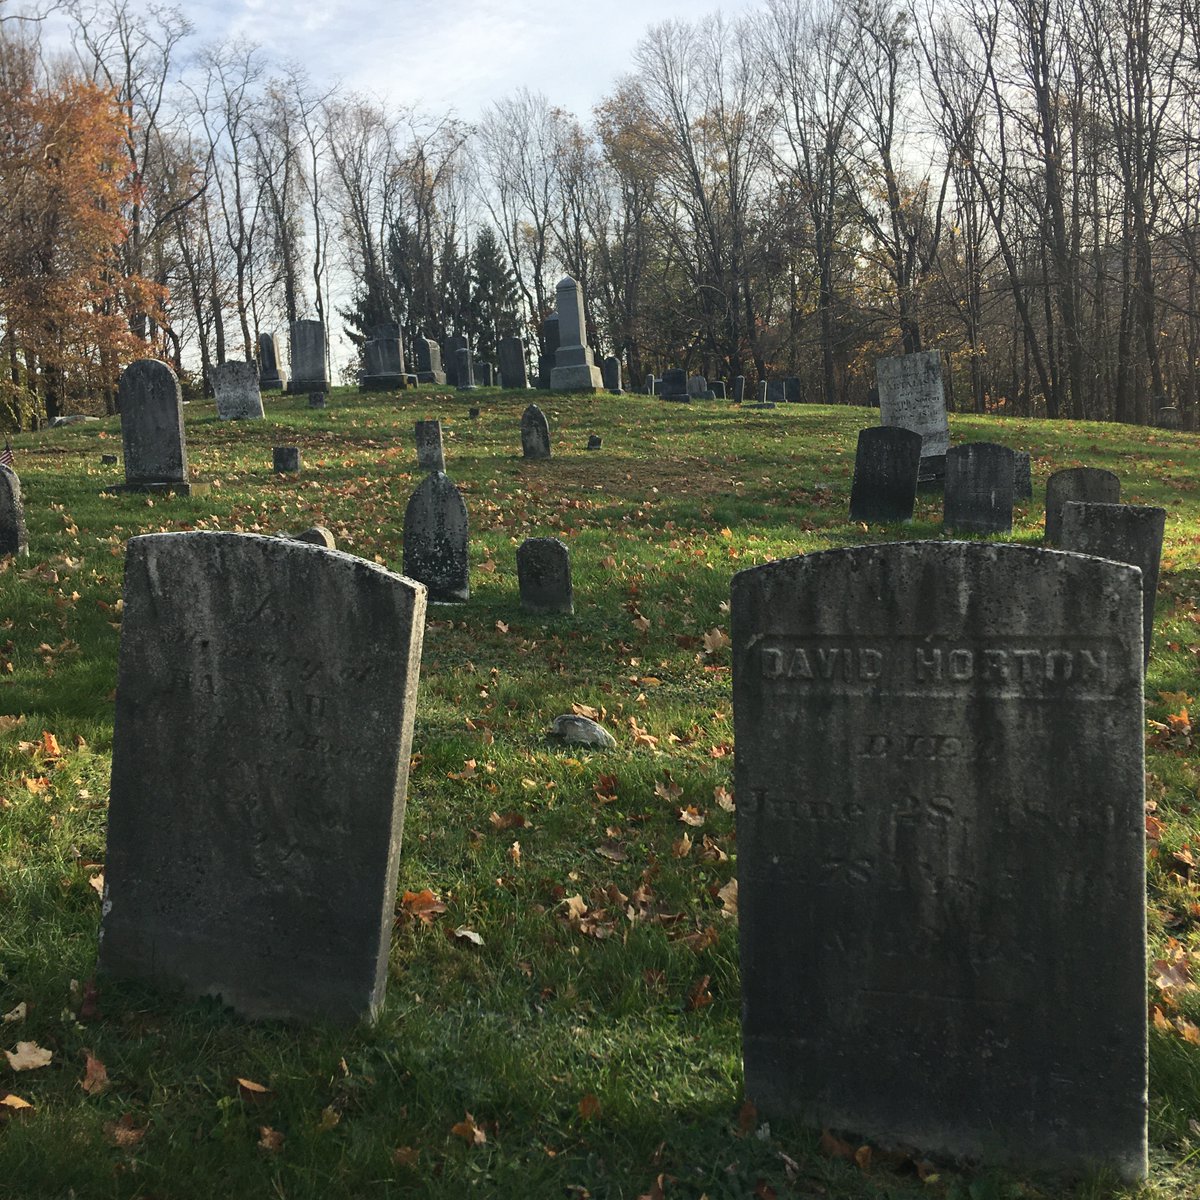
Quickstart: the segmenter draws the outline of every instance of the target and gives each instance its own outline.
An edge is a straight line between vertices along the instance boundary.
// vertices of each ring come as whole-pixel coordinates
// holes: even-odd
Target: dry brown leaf
[[[237,1077],[235,1081],[241,1098],[249,1103],[260,1104],[268,1100],[272,1095],[271,1090],[265,1086],[248,1079]]]
[[[738,916],[738,882],[736,876],[716,893],[723,906],[720,914],[725,918],[736,920]]]
[[[17,1023],[25,1020],[27,1015],[27,1003],[22,1001],[11,1010],[0,1017],[0,1022],[7,1024],[10,1023]]]
[[[705,975],[692,985],[688,992],[685,1008],[689,1011],[696,1011],[710,1005],[713,999],[709,989],[711,976]]]
[[[475,1121],[473,1115],[468,1112],[465,1115],[464,1120],[453,1125],[450,1132],[455,1136],[462,1138],[469,1146],[484,1145],[487,1140],[486,1133]]]
[[[702,826],[706,817],[693,806],[690,805],[685,808],[679,810],[678,819],[689,826],[696,827]]]
[[[116,1122],[108,1122],[104,1124],[103,1131],[110,1141],[120,1149],[132,1149],[139,1145],[147,1132],[148,1124],[138,1127],[132,1113],[126,1113]]]
[[[595,850],[596,854],[610,861],[618,863],[625,863],[628,859],[628,855],[621,847],[614,842],[609,841],[598,845]]]
[[[510,626],[502,621],[498,620],[495,623],[496,630],[502,634],[506,634],[510,632]]]
[[[49,759],[57,759],[61,757],[62,752],[58,742],[54,734],[48,731],[44,731],[42,737],[42,751],[45,757]]]
[[[739,1111],[738,1118],[738,1131],[741,1136],[746,1136],[754,1132],[757,1126],[757,1110],[755,1106],[750,1100],[746,1100]]]
[[[513,828],[525,828],[527,823],[524,815],[515,811],[511,811],[502,815],[494,811],[490,814],[489,821],[493,828],[499,831],[506,831]]]
[[[521,846],[519,841],[514,841],[511,845],[508,851],[508,856],[514,867],[519,867],[521,863]]]
[[[31,1041],[19,1041],[14,1051],[4,1051],[6,1057],[11,1068],[15,1071],[35,1070],[49,1065],[53,1058],[53,1052],[40,1046]]]
[[[7,732],[19,726],[24,719],[22,716],[4,715],[0,715],[0,732]]]
[[[592,1120],[598,1118],[600,1114],[601,1108],[598,1098],[594,1095],[589,1093],[583,1096],[579,1102],[578,1108],[581,1116],[584,1120]]]
[[[671,851],[673,857],[678,858],[684,858],[688,856],[692,848],[693,843],[689,835],[685,832],[682,836],[672,844]]]
[[[104,893],[105,877],[102,871],[90,876],[88,881],[90,886],[94,889],[99,896],[102,897]]]
[[[12,1112],[28,1110],[32,1110],[34,1106],[29,1102],[11,1093],[6,1093],[0,1096],[0,1108]]]
[[[819,1143],[819,1147],[822,1153],[829,1157],[842,1159],[848,1161],[854,1161],[856,1152],[854,1147],[849,1143],[838,1137],[827,1129],[822,1131]]]
[[[655,794],[669,803],[675,803],[683,794],[683,788],[670,779],[656,781],[654,789]]]
[[[419,892],[404,891],[402,898],[402,911],[408,916],[419,920],[428,925],[433,923],[434,917],[446,911],[446,906],[430,889],[426,888]]]
[[[573,714],[596,721],[600,721],[602,716],[601,712],[594,707],[582,704],[574,703],[571,706]]]
[[[467,942],[476,946],[482,946],[484,942],[483,938],[476,932],[464,926],[461,926],[453,931],[453,937],[458,940]]]
[[[283,1133],[268,1126],[262,1126],[260,1130],[260,1137],[258,1143],[258,1147],[269,1153],[278,1153],[283,1147],[285,1137]]]
[[[702,636],[706,654],[713,654],[730,644],[730,639],[721,629],[714,627]]]
[[[332,1106],[326,1106],[322,1111],[316,1126],[316,1131],[320,1133],[329,1132],[339,1124],[341,1115],[339,1111]]]
[[[399,1166],[412,1168],[416,1166],[419,1158],[420,1150],[411,1146],[403,1146],[394,1150],[391,1157],[393,1164]]]
[[[98,1095],[104,1092],[110,1085],[106,1067],[104,1063],[93,1055],[92,1050],[84,1048],[85,1068],[84,1076],[80,1081],[79,1085],[88,1095]]]

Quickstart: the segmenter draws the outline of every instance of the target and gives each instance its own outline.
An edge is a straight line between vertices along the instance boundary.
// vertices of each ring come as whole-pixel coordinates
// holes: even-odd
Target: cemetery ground
[[[211,403],[187,407],[188,457],[213,490],[203,498],[100,494],[122,474],[100,458],[121,448],[116,420],[14,438],[31,554],[0,565],[0,1030],[0,1197],[331,1197],[335,1196],[702,1197],[1184,1198],[1200,1195],[1200,986],[1200,781],[1191,715],[1200,699],[1200,441],[1193,435],[1116,426],[951,416],[951,441],[994,439],[1033,455],[1035,500],[1017,508],[1011,540],[1038,543],[1046,475],[1068,465],[1106,466],[1121,475],[1123,500],[1169,511],[1147,695],[1151,1178],[1142,1190],[1101,1178],[1073,1184],[963,1171],[759,1117],[741,1093],[732,740],[727,601],[733,572],[771,559],[855,543],[941,536],[941,495],[922,494],[911,526],[865,528],[846,519],[857,429],[876,420],[872,409],[795,406],[744,412],[722,402],[674,406],[651,398],[425,389],[392,395],[333,391],[327,410],[308,410],[306,397],[267,396],[265,422],[217,422]],[[219,1008],[94,978],[125,540],[138,533],[202,528],[286,534],[325,524],[343,549],[400,570],[403,509],[418,481],[413,421],[441,417],[448,472],[463,491],[471,519],[471,601],[429,608],[387,999],[378,1023],[353,1029],[244,1022]],[[559,536],[572,550],[575,616],[531,617],[519,608],[514,553],[524,537]],[[545,733],[553,717],[573,710],[599,718],[619,742],[612,752],[555,743]],[[532,397],[550,417],[553,459],[521,458],[519,416]],[[300,474],[272,473],[271,446],[300,446]],[[231,727],[228,754],[256,755]]]

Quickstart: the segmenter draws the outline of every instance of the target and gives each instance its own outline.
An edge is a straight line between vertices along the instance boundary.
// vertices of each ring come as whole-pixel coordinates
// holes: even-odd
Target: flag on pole
[[[0,454],[0,465],[12,469],[14,465],[14,455],[7,438],[3,450]]]

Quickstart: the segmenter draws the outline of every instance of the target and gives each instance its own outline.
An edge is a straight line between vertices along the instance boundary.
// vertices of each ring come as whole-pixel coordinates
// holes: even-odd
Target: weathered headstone
[[[0,557],[27,555],[28,544],[20,482],[16,472],[7,466],[0,465]]]
[[[743,403],[745,396],[746,377],[742,375],[735,376],[733,387],[733,402],[738,404]]]
[[[290,330],[291,348],[291,377],[287,386],[288,393],[300,394],[329,390],[327,364],[326,337],[323,324],[316,320],[300,320],[292,323]]]
[[[602,445],[602,436],[595,434],[590,434],[588,440],[586,447],[586,451],[595,451],[601,449]]]
[[[473,419],[480,417],[481,411],[480,407],[474,406],[469,408],[468,413],[469,417]]]
[[[1132,1180],[1146,1172],[1146,1064],[1143,729],[1140,576],[1122,564],[1014,545],[915,542],[834,550],[767,564],[733,577],[732,618],[740,942],[745,1093],[762,1117],[779,1116],[930,1154],[1036,1169],[1086,1171],[1106,1165]]]
[[[559,343],[551,373],[550,386],[552,390],[593,392],[604,387],[601,373],[595,364],[593,354],[586,342],[586,324],[584,302],[581,286],[573,278],[566,276],[558,284],[556,290],[556,310],[558,318]]]
[[[619,358],[612,356],[603,358],[602,367],[602,375],[605,388],[615,394],[623,394],[621,364]]]
[[[236,533],[190,532],[137,536],[127,543],[99,966],[107,974],[174,986],[191,995],[216,995],[246,1017],[351,1020],[374,1016],[384,997],[424,619],[425,589],[368,561],[282,538]],[[254,752],[230,750],[233,738]]]
[[[557,351],[560,343],[560,323],[557,313],[553,313],[543,321],[540,327],[540,345],[538,379],[537,387],[549,390],[551,373],[555,364]]]
[[[496,386],[494,375],[495,374],[493,365],[489,362],[484,362],[477,365],[476,377],[479,386],[488,387]]]
[[[926,458],[944,455],[949,448],[949,433],[942,375],[940,350],[876,359],[876,371],[881,424],[912,429],[923,437],[922,457]]]
[[[722,400],[728,399],[727,398],[725,381],[716,380],[718,381],[710,381],[709,388],[710,393],[714,398]]]
[[[644,379],[644,395],[655,395],[655,390],[656,380],[653,373],[647,373]]]
[[[1031,500],[1032,496],[1031,456],[1029,452],[1014,451],[1014,500]]]
[[[1059,549],[1108,559],[1138,567],[1142,574],[1143,650],[1145,662],[1149,661],[1152,643],[1154,612],[1167,510],[1157,507],[1111,503],[1092,503],[1068,501],[1062,509]]]
[[[326,391],[311,391],[308,395],[307,406],[311,409],[325,409],[327,405],[327,400]]]
[[[768,381],[760,381],[758,387],[758,398],[756,404],[750,406],[760,409],[771,409],[775,408],[777,402],[769,398],[770,394],[770,386]]]
[[[446,603],[465,602],[469,597],[469,569],[467,511],[459,490],[444,472],[428,474],[411,496],[406,509],[403,536],[403,571],[405,576],[425,584],[428,589],[430,601]]]
[[[912,519],[915,502],[921,443],[920,435],[910,430],[886,426],[876,426],[859,430],[849,512],[850,520],[876,522],[908,521]]]
[[[443,349],[443,360],[445,364],[446,380],[449,386],[458,387],[461,383],[458,373],[459,364],[456,351],[468,348],[468,341],[465,335],[455,334],[447,336]]]
[[[691,398],[687,384],[689,380],[685,370],[677,368],[669,368],[664,371],[659,385],[658,394],[665,400],[676,402],[690,402]]]
[[[499,368],[502,386],[506,388],[525,388],[529,386],[528,368],[526,360],[524,343],[520,337],[507,337],[500,339],[498,346]]]
[[[788,377],[785,381],[785,394],[786,402],[797,404],[802,402],[802,385],[801,380],[797,377]]]
[[[236,419],[263,419],[264,411],[260,390],[258,369],[253,363],[229,360],[214,367],[211,373],[218,417],[223,420]]]
[[[786,381],[781,379],[772,379],[767,382],[767,400],[773,404],[786,403]]]
[[[314,526],[292,536],[292,540],[320,546],[327,549],[336,549],[336,541],[331,531],[326,526]]]
[[[1010,448],[995,443],[979,442],[953,447],[946,454],[946,463],[943,524],[948,531],[964,533],[1011,532],[1014,488],[1014,454]]]
[[[521,439],[524,458],[542,459],[551,457],[550,435],[548,421],[545,415],[537,405],[530,404],[522,414],[521,423]]]
[[[443,441],[440,419],[418,420],[413,428],[419,468],[431,471],[444,472],[445,467]]]
[[[101,463],[104,465],[116,465],[118,462],[118,455],[106,453],[101,455]]]
[[[301,469],[300,451],[298,447],[292,446],[273,447],[273,470],[277,473],[296,472]]]
[[[264,332],[258,335],[259,369],[259,385],[262,390],[286,390],[289,377],[287,369],[283,367],[278,338],[275,333]]]
[[[475,382],[473,355],[469,347],[458,347],[454,353],[454,376],[458,390],[474,390],[477,386]]]
[[[436,342],[427,338],[421,337],[416,339],[415,346],[417,362],[417,378],[420,383],[429,383],[442,386],[447,383],[446,375],[442,367],[441,350]]]
[[[542,614],[573,613],[573,596],[569,552],[568,547],[557,538],[548,537],[526,539],[519,548],[516,555],[519,587],[522,608],[529,612]]]
[[[125,488],[132,490],[175,490],[187,493],[190,489],[183,422],[181,393],[178,381],[169,366],[156,359],[140,359],[126,367],[120,376],[118,401],[120,411],[125,473]]]
[[[698,375],[688,377],[686,385],[689,396],[694,400],[711,398],[709,392],[708,384],[706,378]]]
[[[371,329],[364,345],[364,370],[360,380],[360,389],[366,391],[385,391],[403,389],[406,385],[406,376],[402,335],[399,325],[392,321]]]
[[[1058,545],[1063,507],[1069,501],[1093,503],[1115,504],[1120,501],[1120,480],[1116,474],[1104,469],[1087,467],[1060,469],[1049,476],[1046,487],[1044,541],[1051,546]]]
[[[1177,430],[1182,428],[1182,415],[1179,409],[1173,406],[1167,406],[1157,409],[1156,418],[1156,425],[1161,428]]]

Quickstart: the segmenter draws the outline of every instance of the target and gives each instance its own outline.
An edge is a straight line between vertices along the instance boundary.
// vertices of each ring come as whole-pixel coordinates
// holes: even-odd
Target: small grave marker
[[[542,459],[551,457],[550,433],[547,418],[540,408],[534,404],[530,404],[523,413],[521,420],[521,435],[523,455],[525,458]]]
[[[953,447],[946,454],[945,488],[943,521],[947,530],[959,533],[1006,533],[1011,531],[1015,469],[1013,450],[995,443],[980,442]]]
[[[458,489],[445,473],[435,472],[426,476],[410,498],[406,509],[403,536],[403,575],[427,585],[430,602],[449,603],[465,602],[469,597],[468,525],[466,506]]]
[[[534,538],[525,540],[517,551],[518,580],[522,607],[529,612],[543,614],[574,613],[569,551],[567,546],[557,538]]]

